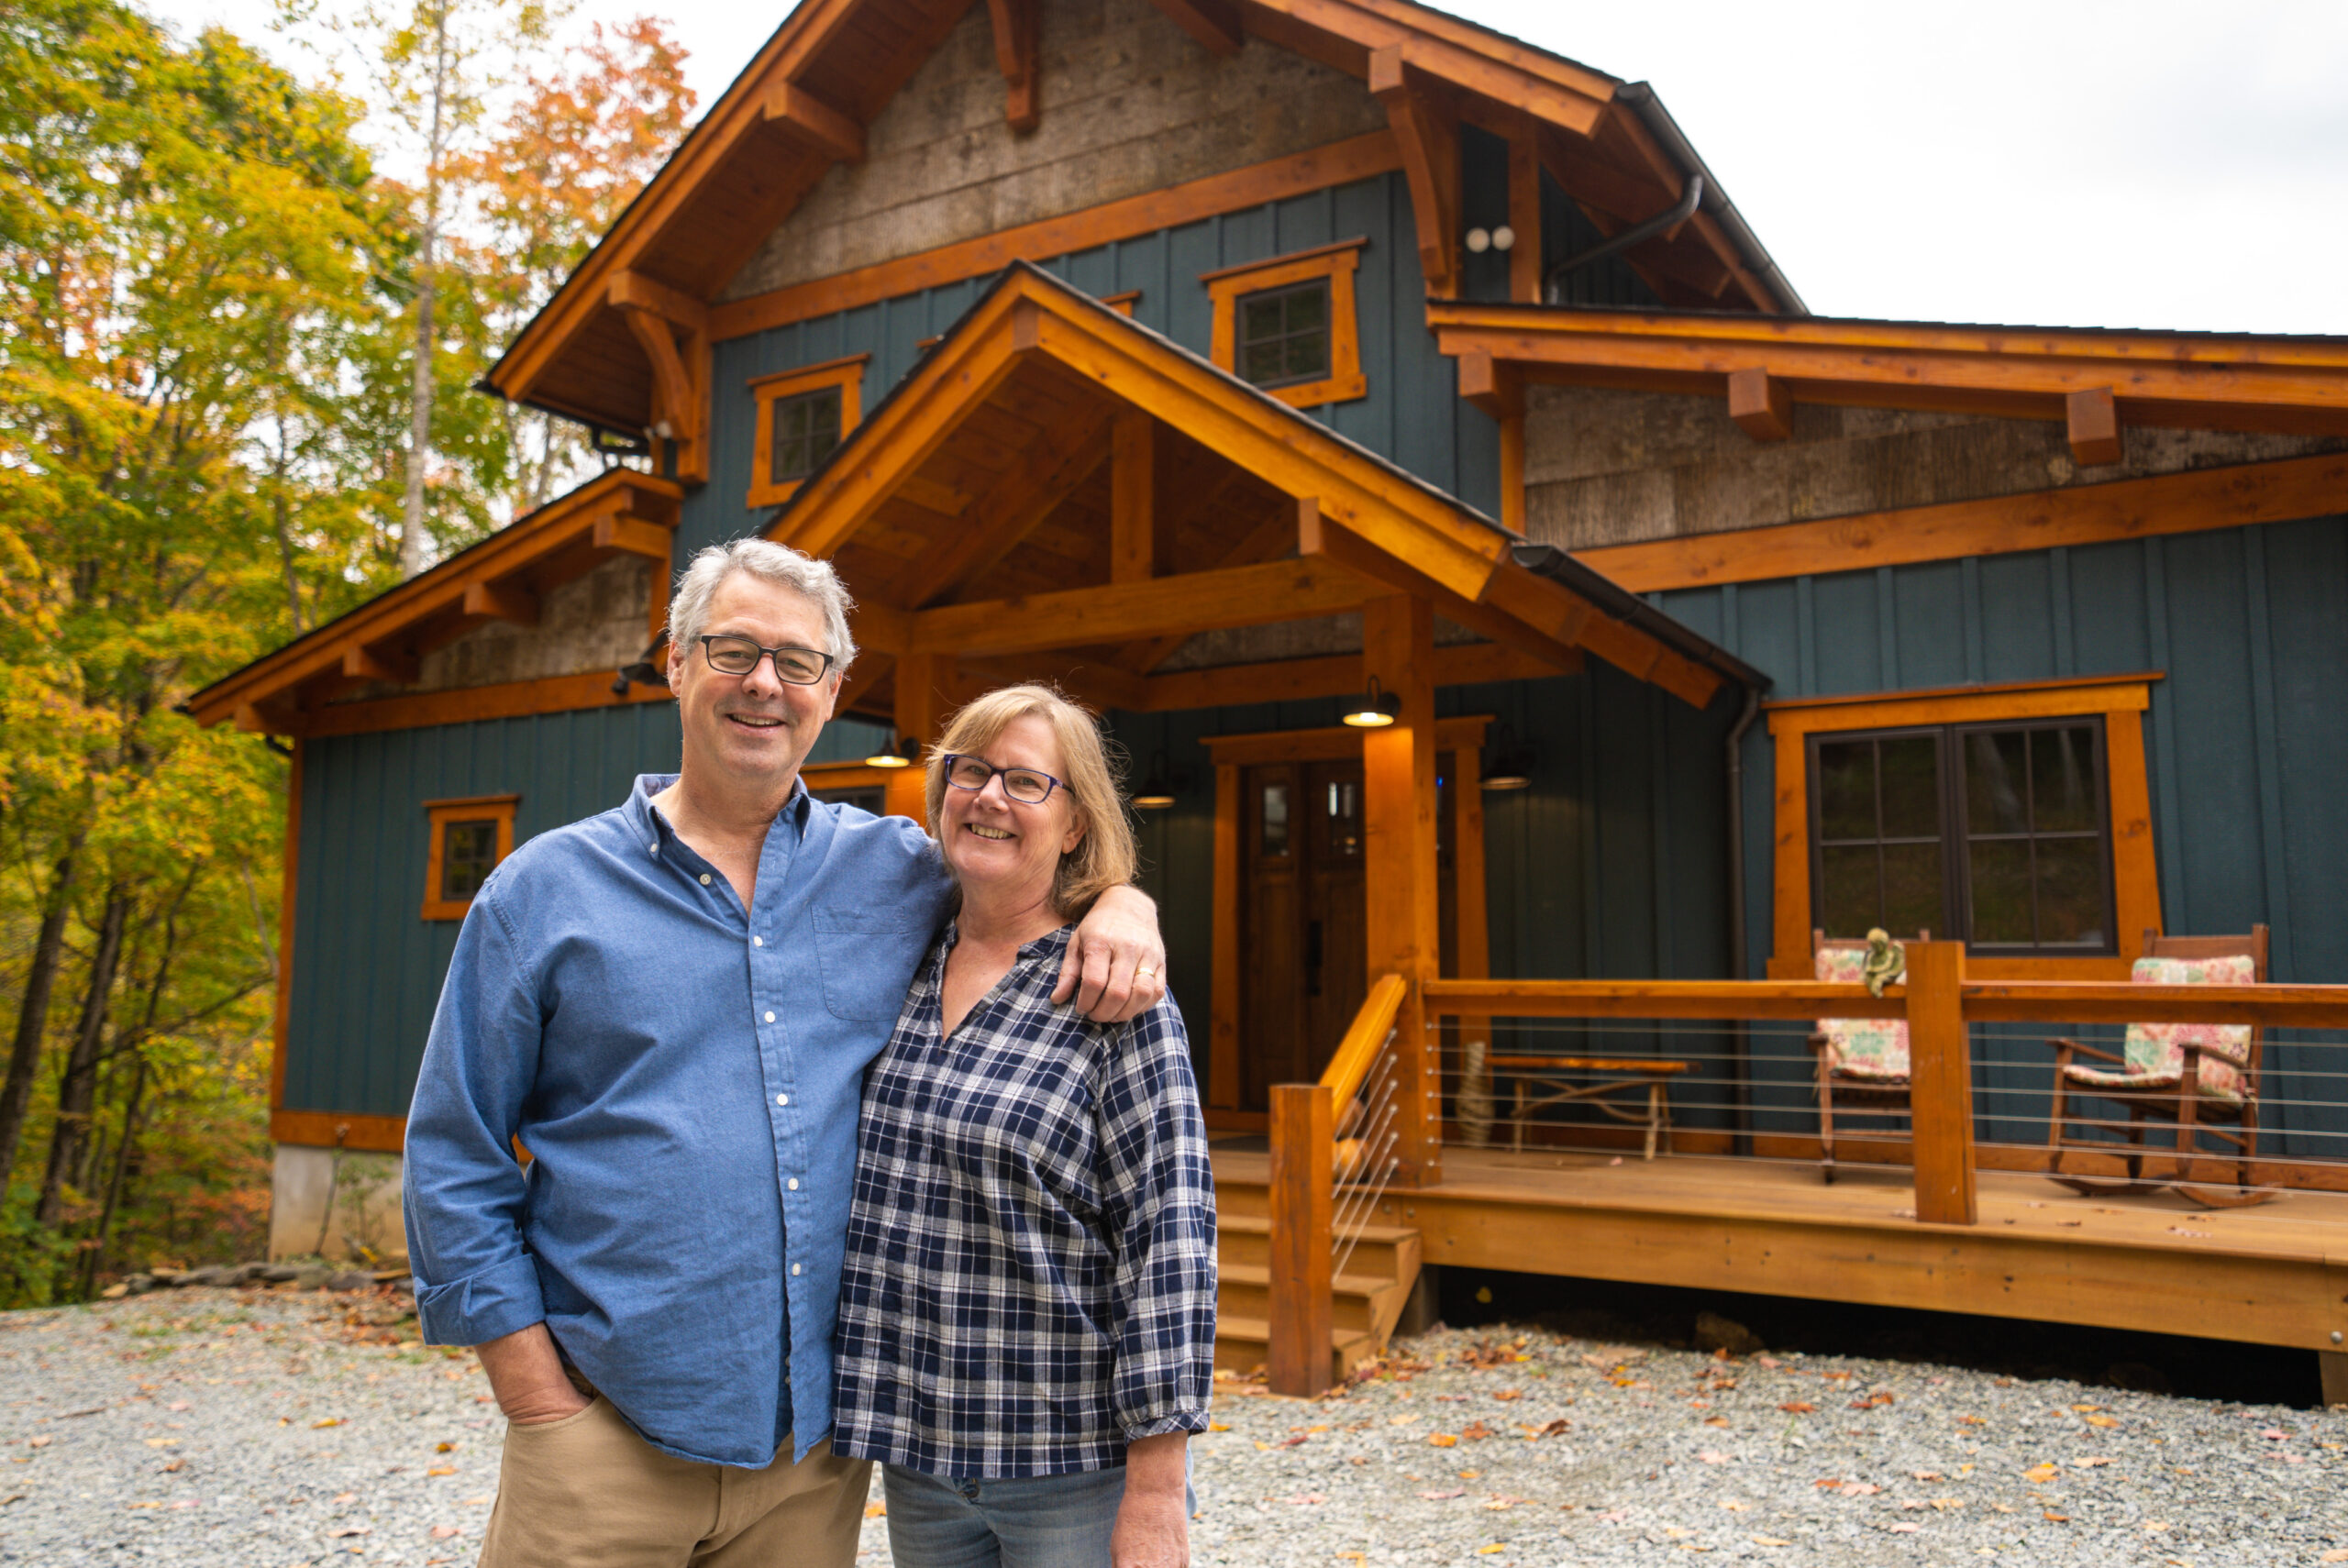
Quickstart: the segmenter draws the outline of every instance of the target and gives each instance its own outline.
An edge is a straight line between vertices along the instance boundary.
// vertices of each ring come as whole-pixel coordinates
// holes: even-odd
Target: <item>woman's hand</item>
[[[1137,1441],[1128,1448],[1125,1488],[1113,1530],[1111,1568],[1188,1568],[1186,1432],[1176,1432]]]
[[[1120,1024],[1149,1010],[1165,995],[1165,952],[1154,902],[1136,889],[1114,888],[1102,894],[1071,939],[1051,999],[1057,1005],[1075,997],[1079,1010],[1094,1022]]]

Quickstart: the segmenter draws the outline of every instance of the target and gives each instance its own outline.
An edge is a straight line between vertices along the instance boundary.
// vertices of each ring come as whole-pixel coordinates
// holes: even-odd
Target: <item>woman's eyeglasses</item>
[[[712,635],[700,637],[710,668],[731,677],[744,677],[755,670],[762,658],[771,657],[778,679],[789,684],[812,685],[822,679],[835,660],[831,654],[797,646],[765,647],[748,637],[730,635]]]
[[[951,753],[943,758],[947,780],[957,788],[972,792],[982,790],[991,778],[1002,777],[1004,793],[1010,800],[1027,804],[1043,804],[1056,788],[1063,787],[1061,781],[1043,771],[1031,768],[998,768],[978,756]]]

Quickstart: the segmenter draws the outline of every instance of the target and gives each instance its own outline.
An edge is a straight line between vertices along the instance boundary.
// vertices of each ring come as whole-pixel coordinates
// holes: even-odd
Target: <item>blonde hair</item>
[[[944,756],[981,753],[1021,717],[1040,717],[1053,731],[1067,775],[1060,783],[1069,797],[1082,835],[1075,848],[1061,856],[1050,896],[1054,911],[1066,919],[1080,919],[1104,890],[1132,882],[1136,866],[1135,837],[1124,807],[1117,759],[1092,713],[1049,686],[1030,684],[1002,688],[977,698],[955,713],[926,761],[926,814],[931,836],[944,840],[943,806],[947,783]]]

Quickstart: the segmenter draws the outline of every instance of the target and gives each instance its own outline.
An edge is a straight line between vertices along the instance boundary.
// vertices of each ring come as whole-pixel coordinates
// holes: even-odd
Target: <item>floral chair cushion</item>
[[[1874,1082],[1906,1083],[1911,1074],[1910,1035],[1905,1019],[1819,1020],[1817,1032],[1825,1038],[1824,1058],[1831,1071],[1843,1077]],[[1821,948],[1815,955],[1815,977],[1822,982],[1858,984],[1864,980],[1865,948]]]
[[[2074,1065],[2067,1069],[2068,1079],[2083,1087],[2139,1090],[2176,1088],[2182,1083],[2187,1043],[2203,1046],[2196,1084],[2199,1094],[2236,1104],[2243,1102],[2251,1032],[2249,1026],[2198,1023],[2136,1023],[2129,1025],[2125,1039],[2126,1068],[2118,1070]],[[2248,985],[2255,983],[2254,959],[2246,955],[2209,959],[2141,958],[2132,966],[2132,981],[2153,985]]]

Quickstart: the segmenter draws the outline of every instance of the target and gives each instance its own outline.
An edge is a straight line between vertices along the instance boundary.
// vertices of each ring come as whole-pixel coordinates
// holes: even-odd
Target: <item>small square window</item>
[[[441,863],[440,897],[445,901],[469,900],[476,894],[497,862],[498,823],[493,819],[454,821],[444,823]]]
[[[1330,284],[1325,278],[1242,296],[1238,299],[1238,370],[1243,380],[1266,388],[1326,380],[1330,365]]]
[[[772,405],[770,481],[780,486],[807,478],[840,443],[842,388],[834,385],[775,400]]]
[[[426,921],[461,920],[497,865],[513,851],[515,810],[519,797],[510,795],[425,801],[428,826],[426,889],[421,916]]]

